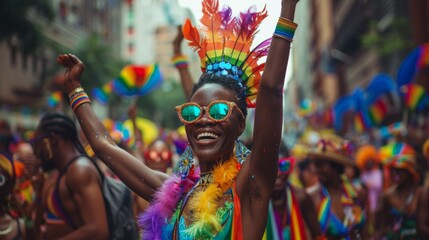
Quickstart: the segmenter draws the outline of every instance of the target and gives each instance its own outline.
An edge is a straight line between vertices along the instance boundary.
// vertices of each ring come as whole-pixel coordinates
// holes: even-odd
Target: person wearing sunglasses
[[[232,9],[227,7],[220,9],[218,0],[204,0],[202,23],[204,27],[200,30],[192,25],[189,19],[183,26],[184,36],[196,50],[201,59],[202,74],[189,97],[189,102],[176,107],[179,118],[185,126],[189,146],[182,155],[177,173],[169,177],[165,174],[151,169],[134,157],[116,146],[90,106],[90,100],[81,86],[80,78],[84,71],[84,65],[80,59],[71,54],[58,55],[57,62],[67,68],[63,84],[68,89],[71,107],[75,113],[90,144],[97,156],[111,168],[123,182],[144,199],[151,201],[151,205],[141,217],[139,221],[143,239],[261,239],[267,223],[268,207],[278,168],[278,150],[282,129],[282,117],[283,87],[291,42],[297,25],[292,22],[298,0],[281,0],[281,14],[272,39],[267,39],[253,49],[250,48],[258,26],[267,14],[265,9],[257,13],[253,7],[236,17],[231,16]],[[256,107],[252,152],[248,153],[242,144],[237,141],[244,129],[247,107]],[[259,58],[267,55],[266,63],[259,63]],[[194,166],[194,156],[198,159],[199,169]]]
[[[326,239],[323,235],[319,224],[317,220],[317,215],[311,197],[302,189],[293,187],[289,181],[289,177],[294,168],[296,162],[295,158],[290,156],[285,145],[281,143],[280,150],[280,157],[278,163],[278,171],[276,180],[270,203],[270,209],[266,235],[268,240],[275,239],[285,240],[288,239],[296,240],[315,239]]]

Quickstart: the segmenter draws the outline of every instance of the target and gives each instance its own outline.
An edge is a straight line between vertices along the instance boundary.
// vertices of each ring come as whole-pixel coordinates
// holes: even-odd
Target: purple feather
[[[188,191],[194,184],[198,177],[199,171],[194,171],[194,175],[190,175],[186,180],[182,181],[180,177],[175,174],[168,178],[161,187],[155,194],[150,207],[143,213],[138,216],[137,224],[142,230],[142,240],[161,240],[164,226],[167,224],[176,208],[178,203],[182,197],[184,191]]]
[[[228,27],[232,19],[232,9],[229,7],[224,7],[220,12],[222,20],[222,25],[221,25],[224,30],[228,29]]]

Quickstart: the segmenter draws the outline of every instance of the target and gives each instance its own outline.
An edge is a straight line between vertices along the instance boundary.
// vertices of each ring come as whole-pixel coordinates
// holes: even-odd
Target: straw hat
[[[315,149],[311,150],[308,154],[309,158],[316,160],[326,160],[337,163],[344,166],[354,166],[354,162],[352,156],[354,148],[350,142],[340,138],[336,138],[328,139],[325,138],[320,140],[317,145]]]

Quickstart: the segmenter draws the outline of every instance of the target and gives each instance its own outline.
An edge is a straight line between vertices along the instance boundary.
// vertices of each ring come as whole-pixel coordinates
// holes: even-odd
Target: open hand
[[[79,86],[80,86],[80,80],[83,73],[85,67],[82,61],[74,55],[72,54],[62,54],[57,57],[57,62],[61,65],[67,68],[65,73],[64,74],[64,78],[62,82],[61,83],[65,85],[69,90],[72,90]]]

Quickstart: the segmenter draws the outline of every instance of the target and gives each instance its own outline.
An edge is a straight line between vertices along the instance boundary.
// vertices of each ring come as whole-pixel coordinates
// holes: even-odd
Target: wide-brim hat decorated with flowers
[[[310,150],[308,154],[309,158],[317,161],[321,160],[325,160],[333,162],[345,166],[354,166],[353,156],[354,150],[354,146],[348,141],[338,137],[334,138],[326,138],[320,139],[317,145],[314,149]]]

